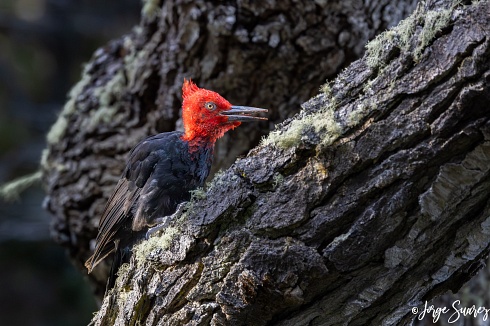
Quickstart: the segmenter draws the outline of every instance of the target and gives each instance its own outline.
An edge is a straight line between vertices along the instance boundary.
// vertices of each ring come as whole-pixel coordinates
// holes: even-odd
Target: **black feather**
[[[213,145],[196,147],[194,151],[189,152],[189,142],[181,140],[182,132],[169,132],[159,134],[148,138],[141,142],[131,150],[124,172],[106,206],[99,224],[99,233],[96,240],[96,247],[94,253],[85,264],[89,272],[102,260],[112,252],[116,251],[108,283],[108,289],[112,288],[118,268],[124,263],[129,261],[132,246],[144,237],[147,229],[155,224],[157,219],[174,213],[179,203],[190,200],[190,191],[202,186],[209,173],[212,161]]]

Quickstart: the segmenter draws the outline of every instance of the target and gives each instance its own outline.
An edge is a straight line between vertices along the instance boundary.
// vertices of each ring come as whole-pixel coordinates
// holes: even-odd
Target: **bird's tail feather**
[[[91,273],[94,267],[96,266],[103,260],[111,253],[115,250],[113,245],[111,246],[107,246],[101,250],[96,250],[92,256],[85,262],[85,266],[88,270],[88,273]]]
[[[118,271],[122,264],[127,263],[130,261],[131,255],[132,252],[130,247],[126,246],[127,247],[119,248],[120,247],[116,248],[112,265],[106,287],[106,292],[113,288],[114,287],[117,276]]]

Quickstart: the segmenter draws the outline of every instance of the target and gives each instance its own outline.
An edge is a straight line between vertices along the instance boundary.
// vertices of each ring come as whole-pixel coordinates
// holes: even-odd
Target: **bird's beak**
[[[251,107],[243,106],[231,106],[230,110],[220,112],[221,115],[228,117],[228,121],[237,121],[241,122],[254,121],[267,120],[267,117],[259,117],[253,115],[263,112],[268,112],[267,109]]]

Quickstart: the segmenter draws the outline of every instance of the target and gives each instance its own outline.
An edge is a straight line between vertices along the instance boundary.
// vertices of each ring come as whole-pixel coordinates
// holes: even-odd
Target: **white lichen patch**
[[[69,121],[70,116],[76,111],[76,100],[85,87],[91,80],[91,79],[88,73],[88,66],[86,66],[83,72],[81,80],[70,90],[69,94],[69,98],[62,110],[57,120],[53,125],[47,135],[47,140],[48,144],[53,144],[58,143],[65,133],[68,127]]]
[[[93,91],[94,96],[98,99],[99,105],[97,109],[91,111],[90,119],[86,119],[81,123],[84,130],[91,131],[95,130],[101,123],[108,123],[114,120],[117,114],[119,108],[118,105],[119,100],[124,92],[126,85],[126,81],[122,70],[120,70],[104,85],[98,88]]]
[[[312,130],[317,134],[318,134],[321,140],[319,145],[325,146],[329,145],[340,136],[342,129],[340,125],[336,120],[334,115],[335,105],[332,104],[318,111],[307,115],[293,121],[288,125],[286,130],[277,130],[272,132],[266,137],[261,140],[261,146],[272,145],[284,148],[288,148],[299,145],[303,137],[305,137],[307,131]]]
[[[124,64],[125,74],[127,81],[128,88],[133,88],[136,84],[141,82],[147,79],[153,70],[151,69],[145,69],[146,67],[151,61],[150,57],[154,51],[153,43],[151,42],[147,44],[143,49],[137,50],[132,38],[128,36],[124,40],[124,47],[126,54],[124,57]]]
[[[460,3],[455,0],[449,9],[438,9],[425,12],[423,3],[419,4],[413,14],[406,19],[401,21],[397,26],[379,35],[366,45],[367,54],[365,59],[368,66],[379,70],[378,76],[383,74],[386,68],[385,56],[394,46],[406,52],[415,47],[413,55],[415,61],[419,60],[424,50],[430,43],[441,29],[448,25],[454,8]],[[282,130],[275,130],[261,141],[262,146],[272,145],[284,148],[298,146],[312,129],[320,138],[319,146],[327,146],[335,141],[347,127],[351,127],[360,123],[371,111],[376,109],[375,101],[361,103],[348,115],[345,126],[337,121],[334,114],[336,108],[335,97],[332,93],[332,86],[328,81],[319,90],[328,98],[329,104],[317,112],[309,113],[301,112],[297,119],[292,121]],[[367,81],[363,91],[368,94],[376,80],[376,75],[373,80]],[[389,88],[394,88],[397,82],[393,80]],[[415,32],[420,33],[414,41],[413,37]],[[340,74],[336,82],[341,82],[342,74]],[[423,27],[417,30],[417,26]]]
[[[277,188],[283,184],[285,179],[283,175],[280,173],[275,173],[273,177],[273,182],[274,188]]]
[[[142,0],[143,6],[141,12],[142,16],[146,17],[151,20],[158,16],[159,12],[161,11],[160,4],[160,0]]]
[[[138,265],[142,264],[146,261],[148,256],[152,254],[157,253],[161,251],[166,250],[171,246],[172,242],[180,232],[176,227],[166,227],[160,235],[152,236],[147,240],[140,243],[136,245],[133,249],[136,259]]]
[[[445,10],[433,10],[426,13],[424,21],[424,25],[419,35],[418,40],[418,44],[414,51],[414,58],[417,63],[419,61],[425,49],[434,38],[437,33],[447,26],[451,17],[452,9]]]
[[[357,105],[357,107],[348,115],[347,120],[347,125],[350,127],[354,126],[360,123],[361,120],[370,112],[370,108],[367,103],[363,102],[362,102]]]
[[[435,37],[438,32],[449,24],[451,15],[455,7],[460,4],[460,1],[455,0],[449,9],[438,9],[427,11],[424,10],[424,2],[420,3],[412,14],[407,18],[399,22],[397,26],[380,34],[366,45],[366,62],[369,67],[373,68],[383,68],[386,64],[383,60],[383,54],[390,49],[394,47],[398,48],[403,52],[408,52],[414,45],[413,56],[415,63],[419,61],[425,49]],[[417,30],[417,26],[422,26],[416,40],[412,39]]]
[[[332,81],[328,81],[323,85],[321,86],[320,91],[324,93],[326,96],[330,97],[332,94],[332,88],[331,90]]]
[[[34,173],[29,175],[23,176],[8,183],[0,187],[0,198],[7,200],[12,200],[19,199],[20,193],[37,183],[40,183],[42,175],[42,171],[37,171]]]
[[[206,191],[201,187],[196,188],[198,189],[192,190],[190,192],[191,196],[191,200],[198,200],[205,199],[206,197]]]

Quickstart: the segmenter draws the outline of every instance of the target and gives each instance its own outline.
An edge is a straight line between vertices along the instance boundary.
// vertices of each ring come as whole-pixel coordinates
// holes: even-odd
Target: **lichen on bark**
[[[205,195],[192,201],[192,212],[184,212],[186,218],[168,247],[155,249],[133,260],[120,276],[115,289],[107,295],[101,309],[94,318],[95,325],[102,325],[113,315],[115,324],[122,325],[134,322],[149,325],[169,324],[256,325],[355,325],[410,324],[414,317],[411,308],[423,306],[423,302],[449,290],[456,291],[481,268],[490,250],[490,205],[488,198],[490,187],[490,60],[490,35],[489,2],[457,5],[449,1],[445,5],[453,6],[448,28],[442,29],[416,58],[419,33],[411,33],[410,48],[386,49],[383,69],[372,68],[366,56],[355,62],[341,73],[325,92],[304,103],[301,113],[278,126],[278,137],[301,119],[323,112],[335,97],[333,118],[340,129],[332,143],[324,144],[325,130],[321,128],[305,128],[290,146],[276,146],[273,142],[260,145],[218,177],[219,187],[210,187]],[[443,1],[427,1],[421,5],[424,11],[435,10]]]
[[[214,171],[228,167],[239,156],[258,143],[263,135],[276,123],[294,115],[300,108],[300,104],[319,91],[317,87],[363,53],[363,43],[380,31],[402,19],[412,9],[414,0],[372,1],[364,7],[356,7],[342,1],[263,1],[259,6],[249,1],[238,1],[234,3],[219,3],[200,0],[192,3],[183,0],[161,1],[148,0],[143,3],[141,23],[126,35],[113,41],[96,51],[85,67],[79,82],[72,88],[65,106],[48,136],[48,147],[43,153],[41,164],[44,184],[47,191],[45,206],[54,216],[51,231],[53,238],[67,248],[73,261],[83,270],[83,262],[90,256],[101,212],[109,195],[121,174],[127,154],[132,146],[148,135],[181,128],[180,115],[181,96],[180,89],[184,77],[191,78],[199,85],[219,92],[235,104],[263,107],[270,109],[269,124],[244,125],[220,141],[216,147]],[[103,266],[88,277],[102,297],[108,267]]]

